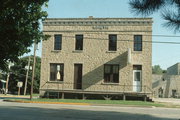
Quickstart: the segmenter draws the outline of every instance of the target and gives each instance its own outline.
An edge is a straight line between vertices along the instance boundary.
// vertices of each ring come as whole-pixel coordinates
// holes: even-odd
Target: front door
[[[82,64],[74,64],[74,89],[82,89]]]
[[[142,86],[141,88],[142,84],[141,86],[142,81],[141,80],[141,70],[133,70],[133,91],[136,92],[141,92],[142,90]]]

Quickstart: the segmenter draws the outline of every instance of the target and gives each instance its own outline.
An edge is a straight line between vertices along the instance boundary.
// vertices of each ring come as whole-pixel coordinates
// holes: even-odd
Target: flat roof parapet
[[[84,25],[82,26],[91,25],[111,25],[109,26],[116,25],[130,25],[128,24],[135,25],[152,25],[153,21],[152,22],[152,18],[96,18],[90,17],[92,18],[48,18],[44,20],[46,21],[43,21],[43,25],[46,26],[52,25],[53,26],[69,25],[73,26],[74,25]]]

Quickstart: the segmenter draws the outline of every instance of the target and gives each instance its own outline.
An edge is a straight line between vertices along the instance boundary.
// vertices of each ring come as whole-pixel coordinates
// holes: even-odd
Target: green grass
[[[159,107],[163,107],[166,105],[159,103],[150,102],[138,101],[131,101],[115,100],[89,100],[73,99],[49,99],[43,98],[39,98],[37,99],[32,99],[32,101],[43,102],[59,102],[74,103],[85,103],[94,104],[98,104],[109,105],[107,104],[114,105],[124,105],[139,106],[152,106]],[[30,101],[29,99],[28,99],[19,99],[17,100]]]

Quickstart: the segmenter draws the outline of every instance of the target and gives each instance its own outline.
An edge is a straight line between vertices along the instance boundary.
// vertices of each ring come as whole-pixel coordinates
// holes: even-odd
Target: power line
[[[151,33],[151,35],[145,34],[122,34],[118,33],[120,34],[117,33],[116,35],[132,35],[130,36],[135,35],[139,35],[146,36],[159,37],[175,37],[179,38],[180,36],[170,35],[160,35],[156,34],[152,35]],[[87,34],[100,34],[98,33],[84,33]],[[106,33],[104,33],[107,35],[110,35]],[[102,30],[102,32],[103,32],[103,31]],[[118,31],[117,30],[117,32],[118,32]]]
[[[155,43],[168,44],[180,44],[180,42],[168,42],[156,41],[152,41],[142,40],[142,42],[149,43]],[[110,39],[100,38],[94,38],[88,37],[84,37],[84,39],[88,39],[99,40],[108,40]],[[134,40],[118,40],[116,41],[123,42],[134,42]],[[75,38],[75,36],[63,36],[61,37],[70,38]]]
[[[159,37],[174,37],[172,38],[176,37],[174,38],[180,38],[180,36],[171,35],[167,35],[159,34],[160,35],[156,34],[148,34],[150,35],[146,34],[140,34],[142,33],[133,34],[126,34],[122,33],[124,34],[118,33],[114,33],[117,32],[123,32],[121,31],[113,31],[112,32],[112,34],[121,35],[132,35],[130,36],[135,35],[139,35],[146,36]],[[106,32],[108,31],[99,31],[94,31],[94,33],[90,33],[87,31],[82,31],[82,33],[87,34],[103,34],[103,33],[104,32],[104,34],[108,35],[110,34],[108,33],[111,32],[111,31],[110,31],[109,30],[107,34]],[[63,31],[42,31],[45,32],[57,32],[62,33],[60,32],[65,33]],[[142,32],[144,31],[139,31]],[[145,30],[144,32],[146,32]]]

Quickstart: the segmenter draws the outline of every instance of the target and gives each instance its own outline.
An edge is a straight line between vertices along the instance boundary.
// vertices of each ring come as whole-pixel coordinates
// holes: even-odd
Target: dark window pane
[[[110,65],[106,65],[104,69],[105,69],[105,73],[110,73],[111,69],[111,66]]]
[[[116,51],[117,49],[117,35],[109,35],[109,51]]]
[[[113,73],[119,73],[119,66],[115,65],[114,67],[113,65]]]
[[[83,50],[83,35],[76,35],[76,39],[75,48],[77,50]]]
[[[134,77],[135,81],[140,81],[140,72],[135,72]]]
[[[134,38],[134,51],[142,51],[142,35],[135,35]]]
[[[115,83],[119,83],[119,74],[114,74],[113,77],[113,82]]]
[[[62,44],[62,35],[55,35],[54,38],[54,50],[61,50]]]
[[[133,65],[133,70],[142,70],[142,65]]]
[[[52,64],[54,63],[50,64],[50,81],[63,81],[64,73],[64,64]]]

